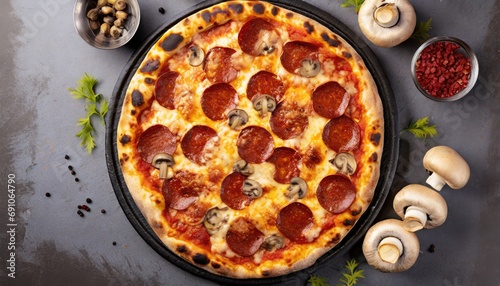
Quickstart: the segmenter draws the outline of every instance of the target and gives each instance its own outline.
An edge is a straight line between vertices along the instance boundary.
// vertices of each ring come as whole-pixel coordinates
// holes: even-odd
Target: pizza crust
[[[232,1],[215,5],[189,16],[164,33],[148,52],[140,67],[130,82],[122,108],[121,118],[118,124],[118,138],[117,147],[123,175],[129,191],[138,207],[154,231],[168,249],[192,264],[211,273],[236,278],[254,278],[278,276],[307,268],[341,241],[368,207],[373,197],[379,177],[384,138],[384,124],[382,104],[374,81],[361,58],[347,42],[318,23],[299,14],[265,2]],[[313,237],[311,243],[288,243],[293,245],[279,251],[282,257],[266,261],[263,257],[264,250],[259,250],[252,259],[232,259],[236,255],[226,248],[223,253],[204,248],[183,238],[166,220],[164,212],[169,211],[161,192],[161,181],[157,179],[159,170],[145,166],[135,149],[139,135],[150,126],[161,123],[167,125],[180,141],[185,133],[193,126],[193,120],[198,124],[214,125],[207,119],[199,119],[204,115],[196,105],[193,110],[178,113],[167,111],[154,100],[154,83],[161,72],[161,68],[150,70],[149,66],[161,66],[171,60],[170,68],[178,67],[174,63],[182,59],[172,60],[195,39],[201,42],[200,33],[227,25],[224,29],[239,29],[244,22],[255,17],[267,18],[279,28],[282,22],[301,31],[305,30],[309,33],[299,34],[286,34],[286,28],[278,30],[290,40],[305,39],[312,40],[324,50],[336,50],[339,56],[349,60],[357,81],[357,87],[344,78],[345,73],[336,73],[328,78],[344,85],[353,98],[347,113],[361,123],[363,131],[359,149],[354,151],[356,157],[363,167],[352,178],[357,190],[356,198],[347,211],[333,219],[321,209],[314,197],[315,184],[304,202],[312,210],[316,218],[325,216],[335,221],[336,226],[318,233],[319,237]],[[322,82],[320,78],[305,79],[291,74],[278,65],[279,59],[270,64],[257,57],[253,69],[248,71],[249,76],[262,68],[274,71],[278,77],[285,79],[289,88],[286,96],[295,98],[299,103],[303,100],[297,91],[304,87],[310,92]],[[224,161],[233,162],[239,158],[236,150],[225,141],[236,141],[236,133],[232,134],[230,129],[216,125],[225,135],[218,147],[225,150]],[[196,166],[184,157],[179,146],[173,155],[180,165],[174,165],[174,171],[194,169],[207,173],[211,166]],[[202,67],[197,67],[196,79],[200,79],[192,93],[185,95],[191,103],[199,102],[201,92],[212,83],[203,78]],[[298,146],[303,155],[308,151],[309,141],[283,140],[273,135],[276,146]],[[206,42],[206,49],[227,44],[237,49],[234,37],[225,40],[220,36],[212,42]],[[239,94],[245,94],[246,78],[238,77],[233,84]],[[310,171],[303,167],[305,176],[325,176],[333,172],[329,169]],[[335,153],[325,147],[318,150],[321,162],[326,162]],[[236,56],[240,65],[247,66],[252,59],[238,50]],[[233,217],[259,212],[258,208],[250,206],[248,211],[234,211]],[[281,196],[269,208],[277,210],[288,202]],[[238,103],[243,108],[251,108],[251,102],[243,96]],[[202,198],[213,205],[219,204],[221,200],[209,195]],[[231,165],[226,164],[218,171],[223,174],[231,173]],[[266,126],[264,119],[253,114],[257,126]],[[311,141],[317,131],[311,128],[304,131]],[[261,175],[271,182],[272,178],[266,171],[262,171]],[[325,124],[327,119],[317,119],[317,124]],[[286,186],[281,186],[275,193],[282,193]],[[268,163],[263,163],[269,171],[273,169]],[[270,227],[269,232],[277,232],[276,227]]]

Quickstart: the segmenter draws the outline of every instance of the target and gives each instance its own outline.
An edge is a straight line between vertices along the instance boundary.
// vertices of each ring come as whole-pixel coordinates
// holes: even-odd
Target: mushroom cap
[[[393,207],[398,216],[404,219],[407,207],[411,206],[415,206],[426,212],[428,218],[424,228],[431,229],[444,223],[447,217],[448,210],[446,201],[439,193],[425,186],[417,184],[411,184],[406,186],[397,193],[393,201]]]
[[[358,24],[363,34],[374,44],[381,47],[393,47],[408,39],[413,34],[416,24],[416,14],[412,5],[408,0],[365,0],[358,13]],[[374,17],[374,13],[377,8],[382,5],[391,4],[392,2],[396,5],[399,12],[399,19],[396,25],[388,28],[383,27],[376,23]]]
[[[446,183],[453,189],[460,189],[466,185],[470,176],[470,169],[468,163],[452,148],[445,146],[436,146],[428,150],[423,159],[423,165],[427,170],[437,174],[444,179]]]
[[[175,163],[173,156],[169,154],[165,153],[160,153],[155,155],[152,161],[152,165],[156,168],[160,168],[161,163],[167,163],[167,166],[173,166]]]
[[[410,268],[416,261],[418,257],[420,249],[420,245],[417,237],[415,233],[406,231],[403,227],[403,222],[395,219],[386,219],[388,220],[381,221],[372,226],[367,232],[363,242],[362,249],[365,257],[369,265],[378,270],[384,272],[401,272]],[[380,258],[378,250],[379,244],[385,237],[393,237],[399,239],[403,246],[403,251],[400,257],[394,264],[384,261]]]

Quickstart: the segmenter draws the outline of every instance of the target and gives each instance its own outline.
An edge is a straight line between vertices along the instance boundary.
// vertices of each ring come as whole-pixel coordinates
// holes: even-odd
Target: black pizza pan
[[[117,128],[121,113],[121,109],[130,80],[140,66],[148,51],[168,29],[186,17],[199,11],[224,1],[218,0],[209,0],[196,5],[172,18],[153,32],[132,55],[120,75],[114,89],[107,118],[106,143],[106,161],[111,182],[118,200],[126,216],[139,234],[156,252],[176,266],[192,274],[218,283],[230,285],[235,284],[257,285],[281,283],[300,280],[305,281],[310,273],[319,267],[326,264],[333,257],[344,253],[348,250],[364,235],[375,219],[381,209],[388,194],[396,171],[399,148],[399,133],[397,129],[397,110],[393,92],[384,71],[374,54],[364,41],[345,25],[331,15],[314,6],[302,1],[280,0],[274,0],[266,1],[277,6],[282,7],[315,20],[343,38],[355,49],[362,58],[373,77],[378,89],[382,102],[385,125],[384,148],[381,160],[381,175],[377,185],[372,203],[343,240],[331,250],[317,260],[315,264],[306,269],[285,275],[276,277],[252,279],[238,279],[221,276],[211,273],[195,266],[181,258],[167,248],[157,236],[149,225],[134,201],[126,185],[120,165],[117,149]]]

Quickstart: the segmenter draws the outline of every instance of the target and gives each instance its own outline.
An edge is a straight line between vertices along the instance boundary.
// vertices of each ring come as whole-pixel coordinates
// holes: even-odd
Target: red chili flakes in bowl
[[[416,63],[416,77],[422,88],[434,97],[443,98],[450,97],[458,93],[468,85],[471,70],[470,59],[458,51],[460,47],[458,44],[442,41],[444,42],[435,42],[424,49]]]

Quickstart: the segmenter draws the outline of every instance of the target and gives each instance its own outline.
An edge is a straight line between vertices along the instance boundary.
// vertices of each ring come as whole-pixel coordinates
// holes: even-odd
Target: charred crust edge
[[[381,138],[381,134],[377,132],[378,133],[375,133],[371,134],[370,139],[371,142],[376,146],[378,146],[380,142]]]
[[[172,51],[176,49],[181,44],[184,39],[184,38],[181,34],[173,33],[171,34],[165,38],[161,44],[161,47],[166,51]]]
[[[258,3],[253,6],[253,11],[258,14],[264,14],[265,10],[264,5],[259,3]]]
[[[131,138],[129,135],[125,134],[120,138],[120,143],[123,145],[125,145],[130,142]]]
[[[326,33],[324,31],[321,35],[322,39],[326,42],[331,46],[333,47],[337,47],[341,44],[340,43],[338,40],[331,37]]]
[[[229,4],[228,7],[229,9],[238,14],[241,14],[243,11],[243,5],[241,4]]]
[[[314,27],[309,21],[305,21],[304,24],[305,25],[303,25],[307,32],[308,33],[310,34],[314,32]]]
[[[204,254],[198,253],[196,253],[196,254],[192,256],[192,259],[196,264],[205,265],[209,264],[210,262],[209,258]]]
[[[176,250],[177,250],[177,252],[181,253],[185,253],[189,254],[189,251],[185,245],[179,245]]]
[[[279,8],[275,6],[274,6],[271,11],[271,12],[273,16],[277,16],[277,15],[279,12]]]
[[[151,73],[159,68],[160,64],[160,61],[157,59],[148,59],[144,65],[140,68],[140,72],[145,73]]]

